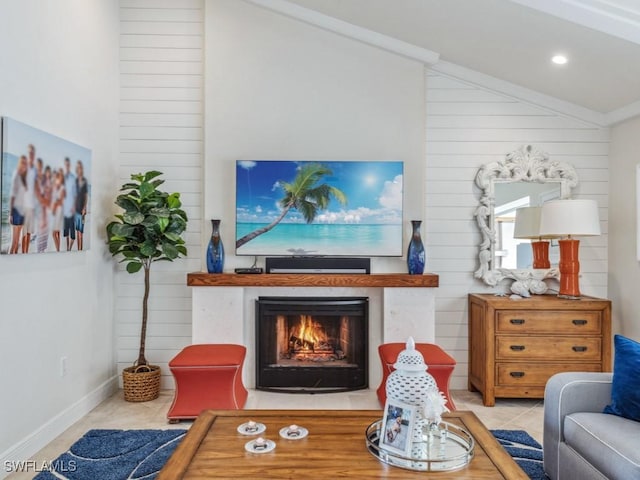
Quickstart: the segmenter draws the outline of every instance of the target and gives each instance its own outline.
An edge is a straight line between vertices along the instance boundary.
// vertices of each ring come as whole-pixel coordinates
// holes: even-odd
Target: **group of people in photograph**
[[[52,238],[55,251],[60,252],[62,238],[66,239],[66,251],[72,251],[75,242],[78,250],[82,250],[85,221],[88,204],[88,182],[84,175],[84,167],[82,161],[78,160],[75,165],[75,175],[71,169],[71,160],[66,156],[64,160],[64,167],[56,168],[44,164],[42,158],[36,158],[36,147],[30,144],[26,155],[20,155],[11,183],[9,213],[9,222],[11,226],[11,239],[10,254],[28,253],[33,242],[38,253],[46,252],[49,246],[49,238]]]

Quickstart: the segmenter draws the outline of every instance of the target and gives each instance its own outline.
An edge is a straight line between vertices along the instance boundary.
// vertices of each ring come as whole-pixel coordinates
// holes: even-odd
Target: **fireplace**
[[[330,392],[354,390],[368,388],[368,297],[259,297],[256,302],[256,389],[263,390],[294,392]]]

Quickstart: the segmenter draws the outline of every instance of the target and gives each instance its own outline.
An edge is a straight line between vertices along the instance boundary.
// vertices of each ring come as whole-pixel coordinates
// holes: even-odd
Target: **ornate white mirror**
[[[522,147],[506,155],[505,159],[487,164],[481,167],[476,176],[476,184],[483,192],[474,216],[479,227],[482,240],[479,246],[479,267],[473,275],[492,287],[503,279],[508,278],[525,282],[529,279],[540,281],[546,278],[558,278],[558,269],[533,270],[528,261],[531,246],[523,245],[521,249],[513,235],[515,212],[519,207],[540,206],[546,201],[555,198],[570,198],[571,190],[579,183],[574,167],[564,162],[550,160],[548,155],[532,145],[523,145]]]

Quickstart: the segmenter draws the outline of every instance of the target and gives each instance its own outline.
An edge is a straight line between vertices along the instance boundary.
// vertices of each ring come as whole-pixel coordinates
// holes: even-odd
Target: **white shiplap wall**
[[[452,388],[462,389],[467,387],[468,347],[467,322],[467,294],[473,292],[496,292],[472,277],[478,266],[477,258],[480,235],[473,216],[480,194],[474,182],[476,172],[483,164],[505,158],[506,154],[524,144],[534,144],[555,159],[570,163],[576,168],[580,183],[573,193],[574,197],[597,199],[599,203],[603,236],[581,239],[581,289],[583,294],[607,297],[607,234],[609,130],[454,79],[433,71],[427,71],[426,136],[426,198],[425,241],[428,259],[427,270],[441,275],[436,302],[436,338],[438,343],[456,358],[458,364],[451,382]]]
[[[120,154],[119,175],[121,184],[129,179],[130,174],[155,169],[164,173],[165,184],[161,187],[167,192],[179,191],[190,222],[185,235],[189,257],[172,262],[157,262],[152,267],[146,354],[149,361],[162,367],[163,373],[162,388],[173,388],[173,381],[166,364],[182,347],[191,343],[191,294],[186,284],[186,272],[201,270],[203,119],[203,66],[204,0],[120,0]],[[116,342],[118,370],[130,365],[137,357],[143,288],[142,273],[131,275],[120,269],[116,279]]]

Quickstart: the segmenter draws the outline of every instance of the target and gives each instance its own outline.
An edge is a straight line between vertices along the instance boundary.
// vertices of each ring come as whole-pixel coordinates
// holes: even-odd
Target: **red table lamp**
[[[549,242],[544,239],[557,238],[556,236],[546,236],[542,237],[540,234],[540,227],[541,207],[523,207],[516,210],[514,230],[514,238],[519,239],[530,239],[533,256],[532,268],[537,269],[549,269],[551,266],[549,258]]]
[[[555,200],[547,202],[542,206],[540,222],[540,235],[555,235],[563,238],[559,240],[560,252],[559,268],[560,272],[560,288],[558,296],[562,298],[577,299],[581,297],[579,286],[579,241],[571,237],[576,236],[589,236],[600,235],[600,227],[597,202],[594,200],[578,199],[570,200]]]

